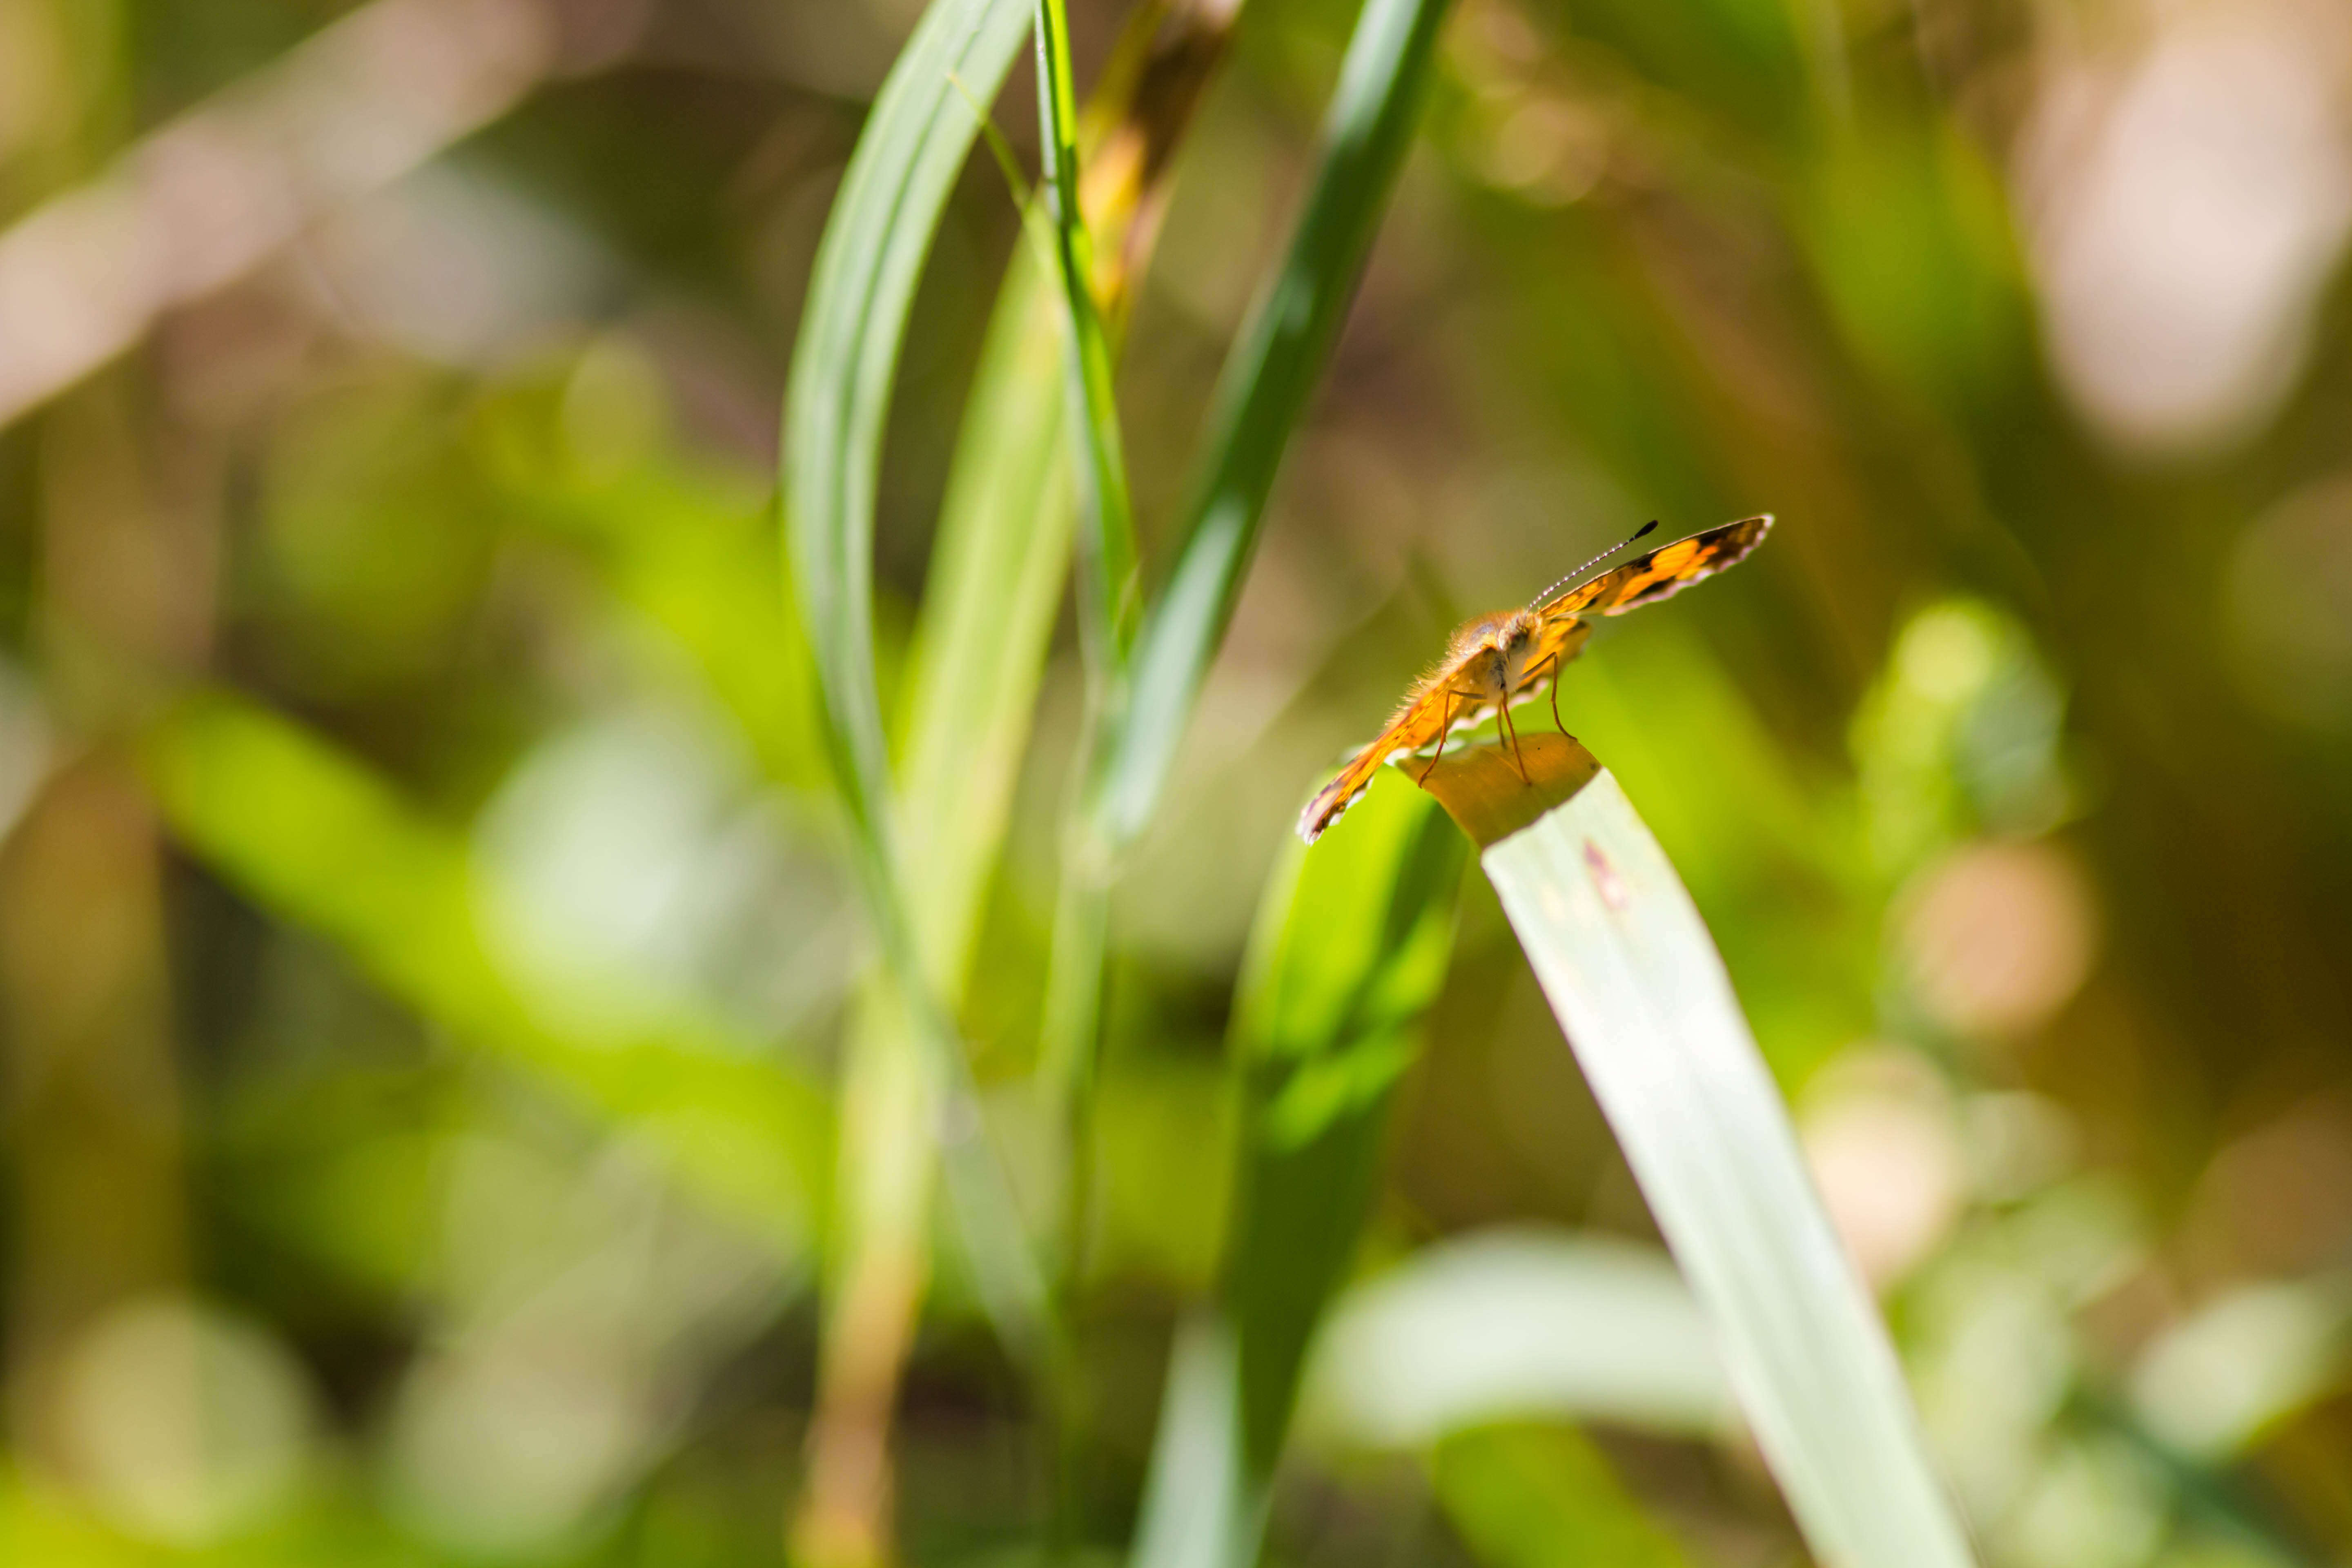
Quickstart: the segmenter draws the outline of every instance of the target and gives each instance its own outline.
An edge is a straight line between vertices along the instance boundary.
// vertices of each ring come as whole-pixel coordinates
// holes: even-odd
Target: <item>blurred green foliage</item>
[[[1276,922],[1370,911],[1285,836],[1325,766],[1362,739],[1463,613],[1520,598],[1651,516],[1669,533],[1763,509],[1781,521],[1754,561],[1670,605],[1612,625],[1570,675],[1561,705],[1624,785],[1709,921],[1821,1184],[1894,1324],[1933,1441],[1989,1562],[2015,1568],[2215,1568],[2337,1560],[2352,1549],[2352,347],[2342,30],[2323,6],[1461,0],[1361,290],[1313,395],[1252,437],[1281,458],[1237,602],[1110,895],[1096,1192],[1066,1333],[1079,1397],[1050,1405],[982,1319],[953,1246],[911,1311],[879,1395],[903,1561],[1009,1563],[1058,1521],[1076,1557],[1122,1552],[1171,1481],[1156,1436],[1238,1420],[1219,1373],[1223,1314],[1280,1319],[1291,1344],[1335,1289],[1342,1328],[1375,1321],[1453,1247],[1650,1246],[1654,1230],[1489,894],[1433,842],[1383,952],[1412,973],[1276,1050],[1265,966]],[[777,577],[776,416],[843,166],[919,7],[894,0],[5,0],[0,4],[0,372],[137,293],[123,268],[200,268],[205,258],[92,230],[96,250],[58,251],[45,206],[131,157],[179,212],[301,200],[300,171],[228,147],[206,168],[137,161],[173,117],[270,74],[341,16],[523,18],[527,79],[511,107],[184,305],[139,314],[126,349],[0,426],[0,1561],[45,1563],[782,1562],[813,1441],[859,1321],[857,1182],[928,1166],[938,1123],[873,1119],[853,1043],[877,955],[811,669],[808,627]],[[969,972],[970,1111],[1034,1223],[1057,1180],[1032,1086],[1084,686],[1018,214],[984,166],[951,173],[880,429],[872,571],[877,768],[892,759],[926,963]],[[1308,1357],[1310,1407],[1278,1462],[1255,1458],[1268,1562],[1788,1563],[1801,1551],[1654,1268],[1472,1272],[1413,1296],[1414,1336]],[[1213,385],[1313,187],[1318,128],[1358,8],[1337,0],[1253,0],[1175,142],[1159,244],[1128,303],[1118,373],[1148,604],[1160,602],[1190,526]],[[1377,1349],[1556,1339],[1626,1352],[1626,1388],[1523,1351],[1517,1400],[1473,1357]],[[1126,7],[1072,6],[1082,100]],[[994,107],[1035,168],[1032,83],[1021,65]]]

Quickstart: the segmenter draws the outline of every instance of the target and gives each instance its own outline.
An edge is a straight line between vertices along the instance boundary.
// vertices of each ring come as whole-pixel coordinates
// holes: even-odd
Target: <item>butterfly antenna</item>
[[[1573,570],[1538,594],[1531,603],[1538,606],[1549,599],[1555,591],[1579,578],[1589,570],[1650,533],[1658,526],[1657,520],[1652,520],[1619,544],[1605,550]]]

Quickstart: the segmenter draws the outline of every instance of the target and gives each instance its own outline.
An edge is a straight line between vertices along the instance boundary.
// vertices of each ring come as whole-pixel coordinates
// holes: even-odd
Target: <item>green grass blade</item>
[[[1027,0],[934,0],[877,96],[827,223],[791,370],[782,438],[783,499],[791,570],[825,700],[827,735],[849,808],[877,872],[895,869],[888,815],[888,765],[872,656],[871,561],[875,498],[887,410],[912,297],[950,189],[979,131],[963,92],[987,100],[1000,88],[1029,22]],[[876,894],[887,903],[895,891],[887,875]]]
[[[1220,1315],[1181,1323],[1174,1343],[1131,1562],[1135,1568],[1223,1568],[1252,1563],[1263,1526],[1265,1500],[1244,1480],[1237,1352],[1231,1325]]]
[[[955,451],[906,682],[897,828],[908,879],[899,889],[934,993],[954,1008],[964,991],[982,896],[1001,848],[1066,574],[1076,507],[1065,464],[1066,333],[1051,225],[1031,203],[989,326]],[[831,1288],[840,1307],[827,1315],[809,1476],[794,1534],[807,1563],[867,1557],[887,1538],[888,1478],[863,1457],[886,1447],[898,1366],[911,1347],[929,1279],[939,1068],[912,1037],[905,1008],[880,984],[868,987],[845,1043],[841,1211]],[[1097,89],[1088,134],[1129,155],[1087,193],[1093,232],[1115,265],[1095,270],[1102,315],[1114,339],[1127,288],[1148,257],[1173,142],[1181,135],[1224,43],[1231,12],[1196,11],[1176,26],[1150,6],[1129,22]],[[1024,181],[977,99],[967,100],[1019,200]]]
[[[1080,798],[1098,767],[1103,739],[1113,731],[1123,704],[1139,582],[1132,512],[1105,333],[1093,289],[1093,249],[1081,205],[1075,104],[1066,11],[1064,0],[1036,0],[1036,50],[1043,179],[1065,315],[1067,423],[1082,517],[1077,621],[1088,674],[1087,716],[1079,753]],[[1100,1038],[1099,994],[1107,950],[1108,880],[1085,834],[1068,833],[1054,929],[1038,1069],[1050,1117],[1063,1137],[1061,1222],[1056,1240],[1065,1290],[1080,1272],[1084,1213],[1091,1190],[1088,1121],[1093,1073]]]
[[[1145,1568],[1252,1562],[1268,1489],[1288,1431],[1308,1342],[1350,1263],[1374,1189],[1382,1133],[1395,1083],[1418,1055],[1422,1018],[1442,986],[1451,958],[1455,907],[1465,858],[1463,839],[1433,802],[1402,777],[1383,777],[1316,854],[1296,844],[1271,881],[1253,936],[1234,1025],[1234,1057],[1243,1085],[1237,1179],[1216,1322],[1172,1369],[1169,1409],[1136,1561]]]
[[[1419,1054],[1423,1016],[1440,991],[1451,961],[1455,909],[1465,858],[1462,838],[1431,799],[1400,775],[1383,780],[1359,805],[1366,819],[1327,856],[1292,848],[1270,885],[1238,997],[1234,1051],[1244,1079],[1239,1177],[1222,1291],[1238,1334],[1246,1455],[1254,1475],[1270,1475],[1289,1424],[1307,1340],[1347,1270],[1371,1198],[1387,1110],[1395,1084]]]
[[[1221,378],[1181,553],[1139,637],[1124,713],[1097,805],[1097,831],[1114,847],[1131,841],[1155,807],[1192,710],[1234,607],[1281,458],[1338,337],[1426,97],[1447,0],[1365,0],[1324,128],[1314,183],[1280,269],[1254,310]]]
[[[466,1045],[512,1065],[647,1140],[690,1185],[795,1257],[807,1250],[830,1179],[832,1129],[824,1095],[764,1047],[709,1018],[683,1017],[650,1035],[617,1041],[574,1039],[527,1005],[488,953],[477,924],[474,874],[464,844],[413,809],[356,762],[290,722],[235,698],[213,695],[183,702],[144,737],[145,766],[170,832],[197,858],[272,915],[331,941],[376,985]]]
[[[934,984],[950,996],[961,989],[985,884],[1002,840],[1064,582],[1074,517],[1064,480],[1063,367],[1051,279],[1028,250],[1016,247],[989,329],[941,509],[936,550],[915,636],[906,695],[899,821],[908,864],[922,868],[921,885],[906,890]]]
[[[1931,1466],[1885,1328],[1840,1246],[1806,1172],[1783,1101],[1765,1066],[1704,922],[1664,856],[1612,777],[1603,772],[1530,825],[1482,831],[1482,861],[1663,1232],[1715,1329],[1727,1376],[1800,1525],[1826,1568],[1963,1568],[1974,1561],[1962,1527]]]
[[[1066,314],[1070,426],[1083,436],[1076,444],[1077,488],[1084,523],[1079,620],[1103,700],[1114,700],[1131,638],[1138,584],[1138,555],[1123,448],[1112,388],[1111,356],[1093,288],[1093,248],[1080,204],[1076,120],[1066,9],[1063,0],[1036,0],[1036,50],[1044,193],[1054,232],[1055,258]]]

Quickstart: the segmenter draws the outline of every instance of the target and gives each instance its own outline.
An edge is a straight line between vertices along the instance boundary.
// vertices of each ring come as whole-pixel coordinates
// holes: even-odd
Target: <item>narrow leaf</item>
[[[1255,307],[1221,378],[1181,553],[1139,637],[1128,703],[1097,804],[1097,831],[1114,847],[1131,841],[1157,805],[1181,735],[1239,595],[1279,464],[1339,335],[1425,100],[1448,0],[1365,0],[1325,125],[1314,183],[1281,268]]]
[[[1461,837],[1430,800],[1402,777],[1384,777],[1314,855],[1296,844],[1271,881],[1253,936],[1234,1026],[1234,1055],[1244,1083],[1237,1179],[1218,1312],[1194,1331],[1171,1368],[1170,1396],[1136,1560],[1144,1568],[1201,1568],[1253,1562],[1272,1478],[1288,1431],[1308,1342],[1351,1260],[1375,1186],[1381,1142],[1395,1083],[1419,1054],[1421,1024],[1448,970],[1464,854]]]
[[[827,736],[855,823],[878,872],[893,868],[887,814],[888,770],[873,662],[871,558],[876,489],[887,410],[913,293],[947,199],[979,129],[962,93],[992,99],[1008,71],[1029,19],[1027,0],[934,0],[877,96],[821,242],[788,388],[782,443],[783,492],[792,582],[799,598],[824,699]],[[887,877],[877,897],[892,897]]]
[[[823,695],[827,740],[855,832],[859,869],[887,964],[918,1040],[933,1060],[946,1092],[942,1147],[950,1189],[978,1290],[1010,1347],[1029,1354],[1040,1340],[1044,1293],[1008,1184],[983,1140],[961,1040],[928,972],[902,891],[906,883],[893,833],[888,771],[872,648],[871,552],[876,492],[886,414],[913,292],[952,184],[980,129],[966,96],[991,99],[1001,86],[1029,20],[1027,0],[935,0],[884,83],[826,224],[790,379],[782,444],[789,579],[797,594]]]
[[[1595,773],[1557,806],[1529,790],[1538,816],[1522,826],[1507,813],[1456,808],[1464,785],[1490,805],[1512,763],[1485,748],[1437,768],[1431,786],[1482,843],[1482,862],[1667,1240],[1714,1328],[1729,1381],[1803,1531],[1827,1568],[1965,1568],[1974,1558],[1954,1509],[1934,1473],[1886,1330],[1835,1236],[1805,1169],[1784,1104],[1764,1064],[1706,929],[1666,858],[1610,773]],[[1562,754],[1528,763],[1539,777],[1565,777],[1570,742],[1545,737]]]
[[[1092,286],[1093,250],[1081,205],[1075,100],[1066,9],[1063,0],[1036,0],[1036,49],[1044,193],[1054,232],[1055,252],[1065,310],[1070,427],[1080,434],[1074,445],[1082,518],[1080,621],[1102,700],[1112,700],[1127,660],[1137,588],[1138,556],[1122,443],[1112,389],[1110,352]]]

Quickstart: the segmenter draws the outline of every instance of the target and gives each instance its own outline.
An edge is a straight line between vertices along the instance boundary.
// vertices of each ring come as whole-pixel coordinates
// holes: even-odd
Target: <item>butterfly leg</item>
[[[1437,752],[1416,779],[1416,784],[1424,783],[1443,756],[1445,746],[1450,738],[1450,715],[1455,694],[1449,691],[1445,694],[1439,724],[1440,741]]]
[[[1547,655],[1540,663],[1527,672],[1526,679],[1531,682],[1538,671],[1549,668],[1550,681],[1548,692],[1556,724],[1563,737],[1570,738],[1560,717],[1557,703],[1559,680],[1560,672],[1557,653]]]
[[[1509,741],[1515,766],[1524,784],[1532,784],[1525,767],[1523,758],[1520,754],[1515,729],[1510,721],[1508,705],[1507,701],[1497,706],[1497,710],[1503,730]]]
[[[1544,695],[1552,698],[1552,724],[1559,726],[1562,738],[1571,741],[1577,737],[1569,732],[1569,726],[1559,720],[1559,657],[1555,654],[1544,654],[1542,666],[1536,666],[1536,671],[1546,666],[1552,668],[1552,683]],[[1534,670],[1528,670],[1528,675],[1534,675]]]

